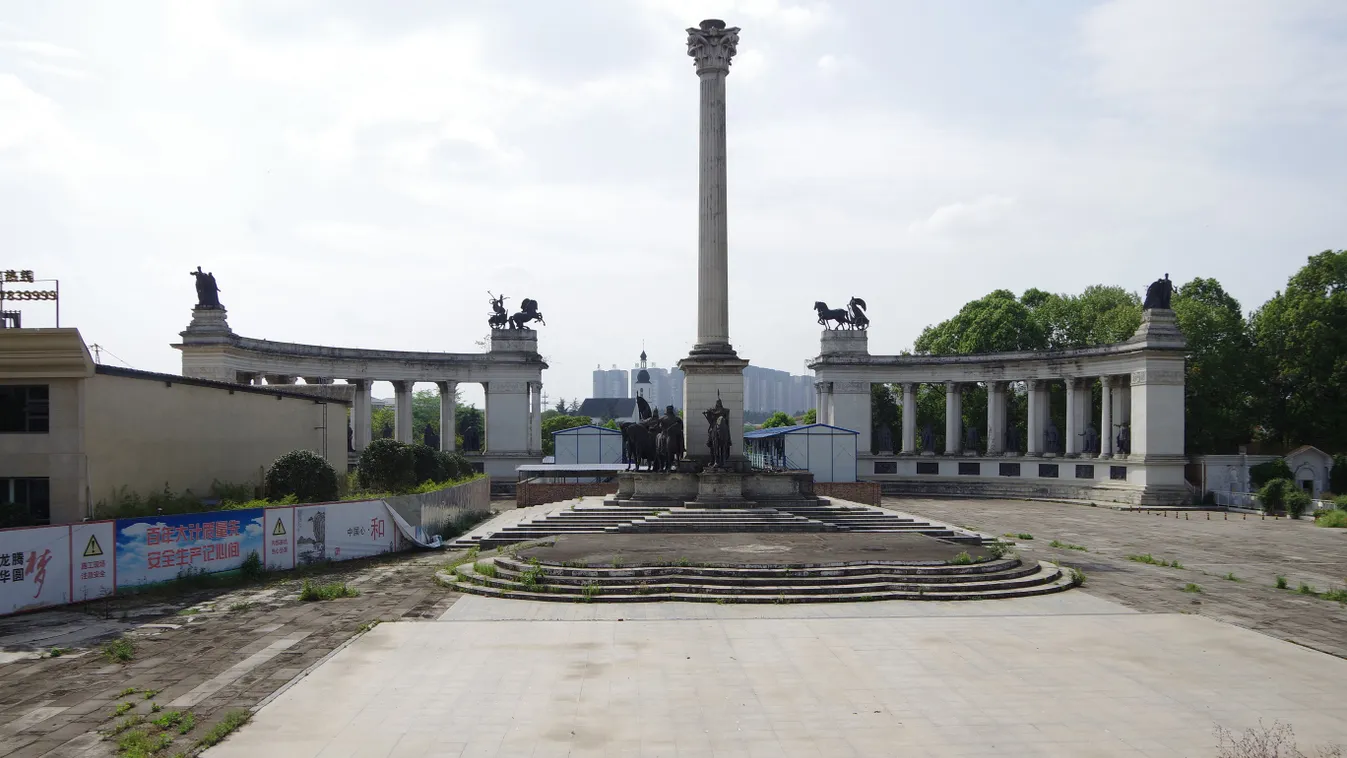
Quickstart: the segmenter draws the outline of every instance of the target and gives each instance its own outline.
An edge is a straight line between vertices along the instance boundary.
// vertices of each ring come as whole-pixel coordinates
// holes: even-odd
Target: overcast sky
[[[1250,310],[1272,295],[1311,253],[1347,247],[1347,4],[1339,0],[1121,0],[1100,3],[739,0],[365,2],[305,0],[79,3],[7,2],[0,14],[0,268],[30,268],[62,282],[62,320],[138,369],[178,372],[180,354],[168,347],[190,320],[195,265],[216,273],[234,331],[257,338],[385,349],[471,351],[486,333],[487,291],[537,299],[549,325],[539,330],[549,398],[587,396],[595,364],[629,366],[644,344],[657,365],[672,365],[695,341],[698,87],[684,29],[709,16],[743,28],[728,86],[731,342],[755,364],[799,373],[818,347],[813,301],[839,306],[854,294],[870,303],[872,353],[907,349],[921,329],[995,288],[1076,291],[1099,282],[1141,290],[1156,277],[1215,276]],[[26,307],[26,325],[51,326],[50,306]]]

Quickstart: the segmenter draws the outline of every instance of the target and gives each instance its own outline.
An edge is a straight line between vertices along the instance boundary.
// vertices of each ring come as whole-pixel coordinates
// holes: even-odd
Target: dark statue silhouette
[[[727,468],[730,455],[731,439],[729,427],[729,410],[725,408],[719,396],[714,406],[702,413],[708,422],[707,445],[710,452],[709,468]]]
[[[1084,431],[1079,434],[1083,437],[1083,447],[1082,452],[1089,454],[1097,454],[1099,451],[1099,436],[1092,423],[1088,423]]]
[[[638,422],[620,422],[619,427],[623,441],[623,451],[628,470],[640,471],[642,462],[647,465],[647,470],[654,471],[656,466],[657,443],[660,421],[653,413],[646,399],[639,394],[637,398],[638,414]]]
[[[934,442],[935,436],[931,426],[928,422],[923,428],[921,438],[922,452],[930,452],[934,453]]]
[[[504,294],[497,296],[488,291],[488,293],[491,297],[490,304],[493,309],[493,313],[489,317],[488,322],[491,329],[503,329],[507,327],[509,318],[504,303],[507,298]]]
[[[1170,309],[1173,286],[1166,272],[1163,279],[1156,280],[1148,287],[1143,305],[1143,310],[1160,309]]]
[[[672,405],[668,405],[663,416],[658,419],[659,426],[656,441],[655,471],[672,471],[676,469],[684,454],[683,423]]]
[[[853,296],[845,309],[830,309],[825,302],[817,301],[814,305],[818,318],[818,323],[828,329],[834,328],[828,326],[829,322],[836,322],[836,329],[846,328],[863,330],[868,328],[870,321],[863,311],[868,307],[863,299]]]
[[[217,295],[220,291],[212,272],[202,272],[202,268],[198,266],[196,271],[188,273],[194,277],[198,301],[195,308],[200,309],[224,309]]]
[[[1045,448],[1044,453],[1059,453],[1059,431],[1053,422],[1049,421],[1044,433]]]
[[[427,423],[423,430],[423,444],[434,449],[438,450],[440,446],[440,439],[439,435],[432,424]]]
[[[1130,436],[1129,425],[1123,423],[1120,428],[1116,438],[1116,444],[1115,453],[1123,455],[1130,454]]]
[[[530,328],[526,324],[532,321],[537,321],[545,326],[546,324],[535,300],[525,298],[522,302],[521,307],[521,311],[510,317],[509,322],[510,329],[519,330],[527,330]]]
[[[978,450],[980,442],[978,430],[976,426],[970,425],[966,428],[965,439],[965,445],[964,449],[976,453]]]

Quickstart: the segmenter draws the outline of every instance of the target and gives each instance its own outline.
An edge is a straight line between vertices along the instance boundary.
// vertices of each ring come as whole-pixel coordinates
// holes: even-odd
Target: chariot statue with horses
[[[528,323],[536,321],[546,325],[543,315],[538,309],[537,300],[526,298],[521,302],[521,311],[507,317],[507,311],[505,305],[506,295],[496,296],[488,292],[491,297],[490,304],[494,312],[489,316],[488,323],[491,329],[529,330]]]
[[[838,329],[863,330],[867,329],[870,322],[864,311],[868,307],[864,300],[858,297],[852,297],[845,308],[830,309],[824,301],[817,301],[814,306],[818,316],[818,323],[828,329]],[[835,323],[836,327],[829,326],[830,323]]]

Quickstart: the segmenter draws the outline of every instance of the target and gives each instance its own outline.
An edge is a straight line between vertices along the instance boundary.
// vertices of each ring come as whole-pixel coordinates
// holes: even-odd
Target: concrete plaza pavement
[[[258,711],[251,722],[205,755],[215,758],[264,755],[307,756],[888,756],[897,755],[1216,756],[1216,725],[1238,732],[1277,719],[1292,725],[1302,749],[1347,739],[1347,661],[1197,615],[1141,613],[1077,590],[1055,596],[997,601],[756,606],[682,604],[574,605],[463,597],[432,623],[384,623],[354,641]]]

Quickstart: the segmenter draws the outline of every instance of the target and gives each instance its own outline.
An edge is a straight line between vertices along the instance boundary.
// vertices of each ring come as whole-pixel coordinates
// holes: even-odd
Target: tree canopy
[[[776,411],[763,422],[762,428],[772,428],[794,426],[796,421],[790,416],[784,412],[780,411]]]
[[[1271,440],[1283,447],[1310,443],[1332,452],[1347,451],[1347,250],[1328,250],[1313,256],[1271,299],[1249,317],[1216,279],[1198,277],[1175,289],[1171,305],[1189,346],[1186,364],[1186,449],[1191,453],[1235,452],[1239,445],[1256,440]],[[1051,293],[1033,287],[1018,297],[1002,288],[965,304],[953,318],[925,328],[913,345],[918,354],[964,354],[1074,348],[1126,341],[1140,325],[1142,310],[1139,295],[1116,286],[1094,285],[1077,295]],[[923,385],[916,398],[922,427],[931,423],[938,447],[943,445],[944,388]],[[902,412],[889,387],[872,387],[872,424],[894,426]],[[985,425],[985,387],[964,387],[963,425]],[[1062,401],[1054,385],[1053,418],[1061,429]],[[1012,404],[1010,426],[1022,425],[1023,408]],[[1095,386],[1094,405],[1100,400]]]

